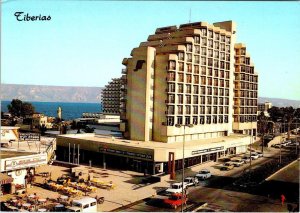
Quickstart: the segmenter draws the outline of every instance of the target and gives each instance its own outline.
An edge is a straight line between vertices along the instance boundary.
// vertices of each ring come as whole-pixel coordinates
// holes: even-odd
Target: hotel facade
[[[67,147],[79,144],[85,154],[79,156],[87,156],[97,158],[97,163],[113,167],[117,166],[142,172],[146,170],[152,174],[164,172],[173,172],[182,168],[183,163],[182,159],[183,153],[182,142],[185,142],[184,160],[187,167],[212,160],[215,161],[220,157],[230,154],[246,152],[249,144],[253,141],[250,135],[256,135],[257,87],[258,78],[244,44],[236,44],[236,24],[230,20],[211,24],[199,22],[160,28],[156,29],[155,34],[148,36],[147,40],[132,50],[130,58],[124,58],[122,64],[126,67],[122,70],[120,100],[119,110],[121,120],[120,129],[123,137],[100,137],[96,135],[68,135],[58,136],[57,145],[64,147],[64,156],[68,156]],[[80,159],[84,161],[89,159]]]

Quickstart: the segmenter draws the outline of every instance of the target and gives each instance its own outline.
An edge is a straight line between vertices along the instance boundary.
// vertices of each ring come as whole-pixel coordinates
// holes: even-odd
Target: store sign
[[[204,149],[192,151],[192,155],[196,155],[204,153],[217,151],[222,150],[224,150],[224,146],[220,146],[222,147],[217,147]]]
[[[46,154],[42,154],[44,155],[26,157],[18,159],[8,160],[5,161],[5,170],[13,170],[25,168],[34,167],[38,165],[45,164],[47,164],[47,158]]]
[[[19,140],[22,141],[40,141],[40,134],[38,133],[19,133]]]
[[[132,152],[128,151],[119,150],[108,148],[104,148],[100,147],[99,150],[101,152],[112,154],[116,154],[132,157],[136,157],[140,158],[149,159],[151,160],[153,157],[152,155],[141,153]]]

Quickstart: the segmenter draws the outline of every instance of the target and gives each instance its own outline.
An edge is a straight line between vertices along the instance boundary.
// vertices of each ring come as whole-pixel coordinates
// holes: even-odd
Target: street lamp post
[[[185,148],[185,128],[186,126],[191,127],[193,127],[193,124],[184,125],[178,124],[174,125],[178,128],[180,128],[182,125],[184,129],[182,130],[184,130],[183,139],[183,144],[182,151],[183,149],[182,160],[182,193],[181,200],[182,198],[181,207],[181,212],[183,212],[184,190],[184,177],[185,161],[185,154],[184,156]]]

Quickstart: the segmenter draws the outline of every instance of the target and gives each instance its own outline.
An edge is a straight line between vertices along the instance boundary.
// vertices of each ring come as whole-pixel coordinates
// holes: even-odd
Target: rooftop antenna
[[[190,7],[189,14],[189,23],[191,23],[191,9]]]

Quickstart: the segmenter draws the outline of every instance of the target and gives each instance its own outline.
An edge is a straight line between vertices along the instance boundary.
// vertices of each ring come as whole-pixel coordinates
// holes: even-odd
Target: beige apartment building
[[[101,97],[103,113],[108,114],[119,114],[120,101],[121,79],[119,78],[113,78],[112,81],[109,82],[102,91],[101,93]]]
[[[244,44],[235,44],[235,52],[234,89],[234,111],[233,115],[234,119],[233,126],[233,131],[237,133],[253,135],[256,135],[257,123],[257,103],[258,95],[257,97],[258,83],[258,75],[255,71],[254,66]]]
[[[156,29],[155,34],[148,36],[147,40],[132,50],[130,58],[124,58],[122,64],[126,67],[122,70],[120,104],[114,112],[119,108],[121,121],[120,128],[123,137],[92,135],[63,135],[58,137],[58,143],[61,160],[68,160],[69,147],[80,145],[80,162],[88,162],[92,160],[97,164],[113,167],[124,168],[142,172],[146,170],[152,174],[177,170],[182,169],[184,152],[184,162],[187,167],[213,160],[216,161],[219,157],[230,154],[246,152],[249,144],[254,141],[248,134],[251,130],[255,134],[256,124],[257,96],[257,76],[251,63],[247,64],[249,56],[245,55],[245,64],[239,63],[244,53],[238,55],[240,47],[245,49],[245,45],[236,45],[236,24],[230,20],[211,24],[199,22],[160,28]],[[247,91],[247,95],[238,95],[243,91]],[[183,151],[183,141],[185,141],[185,150]],[[242,66],[247,67],[242,71]],[[239,80],[239,75],[244,77]]]

